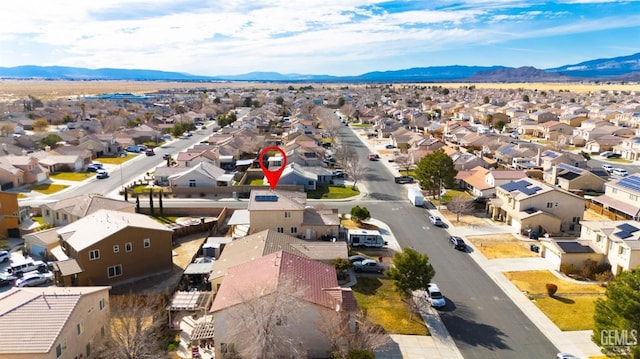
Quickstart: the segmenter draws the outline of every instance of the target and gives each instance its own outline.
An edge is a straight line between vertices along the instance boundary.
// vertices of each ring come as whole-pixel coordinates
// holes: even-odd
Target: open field
[[[593,318],[595,311],[595,301],[599,296],[588,295],[586,296],[569,296],[543,297],[535,299],[535,305],[550,319],[556,324],[560,330],[565,331],[588,330],[593,330],[595,324]]]
[[[232,83],[224,82],[220,83],[192,82],[128,81],[55,81],[33,80],[0,80],[0,101],[21,98],[31,95],[43,100],[48,100],[73,96],[97,95],[102,93],[117,92],[145,93],[163,89],[184,88],[275,88],[289,87],[288,83],[260,83],[244,82]],[[603,90],[632,91],[640,91],[640,84],[633,85],[629,84],[611,84],[555,83],[481,83],[477,84],[463,83],[429,83],[428,86],[441,86],[451,88],[467,87],[472,85],[480,89],[490,88],[499,89],[522,89],[544,91],[552,90],[556,91],[565,90],[580,93]],[[309,84],[307,85],[330,87],[325,84]],[[419,86],[425,86],[425,83],[413,84]],[[411,84],[402,84],[397,86],[408,86]],[[335,83],[336,88],[342,85]],[[368,85],[352,85],[356,87]],[[297,87],[298,83],[292,86]]]
[[[469,236],[465,237],[488,259],[505,258],[537,257],[536,253],[531,251],[529,247],[529,243],[518,240],[511,234],[494,234],[490,235]]]
[[[545,270],[527,271],[505,272],[504,275],[522,291],[530,295],[546,295],[547,292],[545,287],[546,283],[552,283],[557,285],[558,289],[556,296],[560,296],[582,294],[604,294],[606,288],[594,283],[583,283],[560,279],[550,272]]]

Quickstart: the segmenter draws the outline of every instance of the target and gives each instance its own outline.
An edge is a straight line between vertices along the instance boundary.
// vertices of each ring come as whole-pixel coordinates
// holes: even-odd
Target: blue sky
[[[2,0],[0,4],[0,67],[27,65],[143,69],[174,71],[200,75],[230,75],[258,71],[307,74],[358,75],[366,72],[449,65],[479,65],[530,66],[549,68],[599,58],[622,56],[640,52],[640,1],[572,0],[541,2],[534,0],[426,0],[419,1],[327,0],[286,1],[282,0],[54,0]]]

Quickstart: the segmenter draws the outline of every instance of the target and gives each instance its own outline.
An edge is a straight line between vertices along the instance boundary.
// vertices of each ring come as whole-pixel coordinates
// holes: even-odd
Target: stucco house
[[[307,167],[303,167],[299,165],[295,165],[294,162],[286,165],[279,179],[278,184],[298,185],[303,185],[305,190],[315,190],[317,187],[317,175],[307,170]],[[268,183],[268,179],[265,175],[264,179],[264,183]]]
[[[85,194],[41,205],[40,207],[43,222],[55,227],[63,226],[82,218],[101,209],[106,209],[131,213],[135,213],[135,203],[125,201],[92,194]]]
[[[171,271],[173,267],[172,256],[172,241],[173,231],[145,215],[111,210],[100,210],[58,229],[59,246],[54,247],[51,252],[56,261],[54,265],[57,282],[65,286],[102,285],[118,285],[157,274]]]
[[[264,322],[259,326],[271,328],[269,335],[288,338],[289,345],[283,345],[273,350],[282,350],[273,354],[287,357],[294,351],[299,354],[295,357],[330,357],[331,341],[323,328],[328,317],[339,315],[347,322],[357,307],[351,288],[341,288],[338,284],[335,269],[332,265],[319,262],[283,251],[279,251],[229,268],[222,282],[210,310],[214,317],[215,345],[215,358],[230,358],[242,353],[250,342],[257,340],[259,334],[254,334],[255,323],[247,323],[243,318],[255,321],[259,316]],[[251,314],[250,308],[263,307],[269,315]]]
[[[599,204],[608,212],[617,219],[627,219],[640,220],[640,174],[630,174],[632,175],[609,181],[604,184],[604,194],[593,198],[592,201]]]
[[[20,219],[18,199],[18,194],[0,191],[0,238],[13,237],[19,237],[19,231]]]
[[[53,286],[32,288],[28,287],[14,288],[0,294],[0,359],[45,359],[68,358],[94,358],[93,352],[97,345],[97,341],[108,328],[109,322],[109,287],[85,287],[63,288]]]
[[[527,177],[525,171],[519,170],[491,170],[478,166],[469,171],[473,172],[468,176],[462,179],[465,189],[474,196],[488,198],[495,197],[496,187],[509,182]]]
[[[250,228],[250,234],[268,229],[306,239],[318,239],[324,236],[336,237],[338,233],[340,224],[338,209],[318,209],[307,207],[306,192],[300,192],[276,190],[251,190],[248,208]]]
[[[496,187],[496,198],[491,200],[489,204],[489,211],[492,219],[503,221],[514,228],[518,233],[527,234],[531,231],[536,232],[553,234],[565,232],[577,232],[580,227],[580,222],[583,217],[585,205],[583,198],[557,187],[552,187],[542,182],[529,178],[525,178],[504,184]]]
[[[543,172],[543,178],[545,182],[551,185],[556,185],[568,191],[582,191],[603,192],[606,179],[597,175],[586,169],[562,163],[560,163]]]
[[[15,188],[27,184],[32,184],[41,182],[49,179],[49,170],[40,164],[37,158],[29,155],[9,155],[0,157],[0,183],[3,189]]]
[[[169,186],[174,187],[187,187],[191,188],[196,187],[222,187],[231,186],[233,183],[233,174],[226,174],[226,171],[208,162],[201,162],[193,166],[184,168],[182,171],[168,175],[167,180]],[[164,179],[155,179],[161,183],[165,183]]]

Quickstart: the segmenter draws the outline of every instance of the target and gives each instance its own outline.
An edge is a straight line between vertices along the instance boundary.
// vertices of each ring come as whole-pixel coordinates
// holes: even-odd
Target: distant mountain
[[[466,81],[473,82],[541,82],[539,81],[551,82],[570,81],[571,78],[556,72],[550,72],[532,67],[521,67],[519,68],[502,68],[494,70],[479,72],[467,78]]]
[[[0,67],[0,78],[9,79],[86,80],[124,80],[147,81],[251,81],[278,82],[443,82],[452,81],[475,82],[525,82],[548,81],[548,82],[590,80],[625,81],[640,81],[640,53],[633,55],[608,59],[599,59],[543,70],[528,66],[517,68],[498,66],[485,67],[479,66],[444,66],[422,67],[399,70],[370,72],[353,76],[340,76],[305,74],[282,74],[275,72],[254,72],[237,75],[201,76],[184,73],[137,69],[118,69],[110,68],[94,69],[54,66],[41,67],[37,66]]]
[[[567,65],[546,70],[550,72],[557,72],[567,76],[586,78],[598,78],[624,76],[634,72],[640,72],[640,52],[629,56],[618,57],[606,59],[596,59],[572,65]]]
[[[55,79],[64,80],[121,80],[152,81],[209,81],[214,79],[210,77],[196,76],[182,73],[151,70],[133,69],[116,69],[110,68],[92,69],[71,67],[53,66],[47,66],[45,67],[28,65],[8,68],[6,67],[0,67],[0,78],[9,79],[46,79],[51,80]]]

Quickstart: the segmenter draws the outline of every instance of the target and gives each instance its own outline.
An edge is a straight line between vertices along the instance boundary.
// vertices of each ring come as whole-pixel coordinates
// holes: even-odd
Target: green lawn
[[[102,157],[97,159],[96,162],[102,163],[105,164],[120,164],[138,156],[138,154],[128,153],[127,152],[126,157]]]
[[[35,222],[39,223],[41,225],[45,224],[44,223],[42,216],[32,216],[32,220]]]
[[[310,199],[340,199],[347,198],[355,196],[359,194],[358,188],[354,189],[350,186],[337,186],[317,185],[317,189],[307,191],[307,197]]]
[[[148,185],[137,185],[132,188],[133,192],[137,194],[145,194],[149,193],[150,189],[149,189]]]
[[[415,170],[411,170],[407,172],[406,170],[401,170],[399,171],[400,175],[408,175],[414,178],[416,178],[416,175]]]
[[[82,181],[86,179],[91,178],[95,176],[95,173],[85,172],[61,172],[59,173],[54,173],[50,174],[50,178],[52,179],[59,180],[78,181]]]
[[[370,124],[364,124],[356,123],[352,123],[351,126],[355,128],[368,128],[373,126]]]
[[[39,192],[45,194],[50,194],[58,192],[68,187],[68,186],[64,185],[54,184],[37,184],[35,185],[31,185],[26,188],[29,190]]]
[[[392,280],[383,278],[360,276],[356,285],[352,287],[353,293],[357,302],[359,307],[365,312],[368,319],[384,328],[385,332],[389,334],[420,335],[429,335],[428,329],[419,314],[414,314],[411,318],[409,307],[393,289]]]
[[[575,296],[568,295],[560,297],[543,297],[535,299],[535,303],[538,308],[563,331],[590,330],[594,330],[594,323],[595,301],[600,296]]]
[[[247,184],[249,185],[260,186],[265,185],[264,180],[263,178],[255,178],[257,179],[253,179]]]

